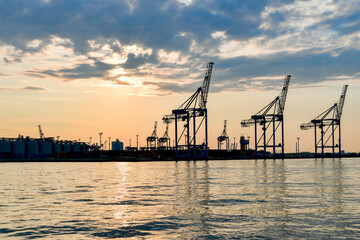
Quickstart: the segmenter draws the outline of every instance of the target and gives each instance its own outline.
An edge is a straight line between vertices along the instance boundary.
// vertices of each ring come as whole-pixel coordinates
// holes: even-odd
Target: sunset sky
[[[41,124],[46,137],[58,136],[62,139],[75,139],[99,141],[99,132],[104,132],[103,139],[118,139],[128,145],[131,138],[133,147],[138,133],[140,145],[145,145],[146,137],[152,134],[154,121],[158,121],[158,136],[164,135],[165,125],[161,123],[162,116],[179,107],[203,82],[207,61],[215,62],[208,100],[210,146],[214,149],[217,145],[216,138],[222,133],[224,119],[228,120],[228,133],[233,143],[233,137],[249,136],[253,148],[253,128],[241,128],[240,122],[256,113],[280,94],[285,75],[292,74],[285,110],[285,152],[295,151],[296,138],[300,136],[300,151],[313,151],[313,131],[300,131],[300,124],[309,121],[338,101],[343,85],[349,85],[342,118],[343,150],[360,152],[360,0],[354,0],[255,0],[44,0],[0,0],[0,83],[1,137],[15,137],[19,134],[38,138],[37,124]],[[170,137],[174,136],[173,125],[170,125]]]

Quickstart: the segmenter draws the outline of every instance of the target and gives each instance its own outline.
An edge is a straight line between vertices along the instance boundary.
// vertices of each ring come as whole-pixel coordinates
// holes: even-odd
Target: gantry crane
[[[331,148],[333,156],[336,154],[335,151],[336,147],[338,150],[338,154],[341,155],[341,128],[340,121],[344,105],[345,98],[348,86],[349,85],[344,85],[342,91],[340,98],[337,103],[336,103],[328,109],[319,115],[308,123],[305,123],[300,125],[301,130],[307,130],[314,127],[315,137],[315,156],[319,155],[318,154],[318,149],[321,148],[321,155],[325,154],[325,148]],[[338,130],[338,144],[335,140],[336,130]],[[317,136],[318,128],[320,131],[320,137],[318,140]]]
[[[283,116],[288,89],[291,75],[286,75],[284,83],[281,93],[270,103],[262,109],[256,114],[250,117],[252,119],[244,120],[240,123],[242,127],[247,127],[253,125],[255,126],[255,152],[258,157],[261,151],[266,155],[267,148],[272,148],[274,158],[277,154],[276,151],[279,147],[281,156],[285,155],[284,154],[284,118]],[[281,142],[279,143],[276,142],[278,130],[280,131],[281,129]],[[262,133],[258,138],[258,127],[261,127]],[[280,125],[281,126],[280,130],[279,129]],[[270,135],[267,134],[268,131]],[[272,128],[269,127],[272,126]]]
[[[151,136],[147,137],[147,149],[150,150],[155,150],[157,148],[157,144],[158,138],[156,131],[157,131],[157,121],[155,121],[155,124],[154,129]]]
[[[161,138],[158,139],[159,144],[159,148],[164,149],[170,149],[170,138],[168,134],[168,130],[169,122],[167,122],[166,125],[166,130],[164,134]]]
[[[207,110],[206,106],[210,83],[212,73],[212,69],[214,64],[213,62],[208,62],[206,70],[204,80],[201,86],[197,89],[193,95],[189,98],[177,109],[173,110],[171,115],[166,115],[162,118],[165,123],[175,121],[175,151],[176,157],[208,157],[208,141]],[[201,127],[203,127],[204,131],[204,141],[202,144],[198,144],[199,142],[197,136]],[[180,135],[178,129],[178,121],[182,121],[185,122],[182,130]],[[185,143],[181,145],[181,140],[185,137]],[[200,118],[199,122],[195,121]]]
[[[221,150],[222,143],[225,141],[226,147],[225,145],[226,150],[229,150],[229,138],[227,132],[226,133],[227,120],[224,120],[224,128],[222,134],[217,138],[218,142],[218,150]]]

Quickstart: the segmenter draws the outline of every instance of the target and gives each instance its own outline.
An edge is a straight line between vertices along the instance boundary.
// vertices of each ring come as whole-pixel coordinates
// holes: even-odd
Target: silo
[[[17,141],[12,142],[12,153],[17,154],[25,154],[25,144],[24,142],[20,140],[15,140]]]
[[[123,150],[123,142],[120,142],[117,138],[115,142],[114,140],[112,143],[112,150],[115,151]]]
[[[26,150],[27,154],[32,155],[38,155],[39,153],[39,146],[38,142],[34,141],[35,140],[31,140],[27,142],[26,143]]]
[[[53,152],[56,153],[63,151],[62,150],[62,145],[58,142],[54,142],[53,145]]]
[[[40,154],[42,154],[44,156],[51,156],[52,154],[52,142],[48,141],[41,141],[39,142],[40,148]]]
[[[78,143],[73,143],[72,147],[72,151],[75,152],[80,152],[81,150],[80,144]]]
[[[11,151],[11,143],[7,140],[3,139],[1,140],[0,141],[0,153],[10,153]]]
[[[65,152],[71,152],[71,144],[67,142],[63,143],[62,147],[62,151]]]
[[[88,144],[84,143],[82,144],[81,145],[81,152],[89,152],[90,146]]]

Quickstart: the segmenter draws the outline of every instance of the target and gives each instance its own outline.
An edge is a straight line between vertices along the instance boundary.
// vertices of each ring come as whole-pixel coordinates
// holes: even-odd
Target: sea
[[[317,159],[258,160],[192,161],[120,162],[24,162],[0,163],[0,239],[360,239],[360,159],[353,158],[333,159]]]

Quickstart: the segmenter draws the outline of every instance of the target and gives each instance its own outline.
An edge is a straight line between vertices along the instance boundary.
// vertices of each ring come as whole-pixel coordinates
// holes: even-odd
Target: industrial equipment
[[[227,120],[224,120],[224,128],[222,134],[217,138],[218,142],[218,150],[221,150],[222,146],[222,144],[225,140],[225,148],[228,152],[230,150],[229,147],[229,138],[226,131]]]
[[[156,131],[157,131],[157,121],[155,121],[155,124],[153,132],[151,136],[147,137],[147,149],[150,150],[155,150],[157,148],[157,144],[158,138]]]
[[[314,127],[315,139],[315,156],[319,155],[318,154],[318,149],[321,149],[321,155],[325,155],[325,149],[330,147],[332,151],[332,155],[335,155],[335,149],[338,149],[338,154],[341,155],[341,128],[340,121],[342,114],[346,94],[348,85],[344,85],[342,91],[340,98],[337,103],[336,103],[328,109],[319,115],[308,123],[301,124],[300,126],[301,130],[307,130]],[[335,140],[336,130],[338,130],[337,136],[338,142],[337,144]],[[320,137],[318,140],[318,128],[320,131]]]
[[[272,148],[272,153],[274,157],[280,154],[282,157],[284,154],[284,126],[283,121],[284,119],[283,114],[291,75],[287,75],[280,95],[278,96],[270,103],[249,119],[241,122],[241,127],[247,127],[251,125],[255,125],[255,154],[258,156],[262,154],[265,155],[267,154],[267,148]],[[278,130],[281,132],[281,142],[279,143],[276,142]],[[258,138],[258,127],[261,127],[262,133]],[[280,149],[280,152],[276,153],[276,149]],[[279,129],[280,125],[282,127]],[[269,133],[270,135],[266,134]],[[269,127],[272,126],[272,128]]]
[[[246,140],[244,136],[241,136],[240,139],[240,150],[244,151],[248,150],[249,140],[249,136],[248,139],[247,138]]]
[[[164,137],[159,138],[158,140],[159,144],[159,148],[162,149],[166,149],[166,150],[170,149],[170,138],[168,134],[168,130],[169,122],[166,122],[166,130],[163,136]]]
[[[38,125],[40,138],[41,139],[45,138],[43,131],[42,133],[41,125]]]
[[[201,87],[198,88],[193,95],[189,98],[177,109],[173,110],[171,115],[166,115],[162,118],[165,123],[175,121],[175,151],[176,157],[208,157],[208,146],[207,111],[206,105],[212,72],[212,70],[214,63],[209,61],[205,74],[204,80]],[[201,127],[204,131],[203,133],[204,141],[199,145],[199,131]],[[179,135],[178,126],[178,121],[184,121],[183,129]],[[186,140],[184,144],[180,144],[182,140]]]

